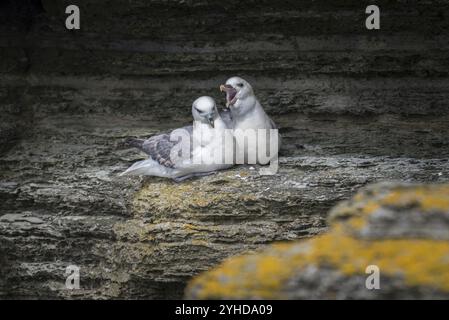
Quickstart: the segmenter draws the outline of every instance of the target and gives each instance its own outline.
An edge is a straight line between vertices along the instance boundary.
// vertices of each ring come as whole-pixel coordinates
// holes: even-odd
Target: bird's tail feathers
[[[150,158],[142,160],[135,163],[125,171],[118,176],[128,176],[132,175],[137,176],[141,176],[148,175],[164,177],[169,177],[172,169],[163,167],[158,163],[154,160]]]
[[[147,160],[142,160],[135,163],[125,171],[124,172],[120,174],[120,176],[131,175],[145,175],[149,169],[153,168],[155,164],[154,160],[150,159],[145,159]]]

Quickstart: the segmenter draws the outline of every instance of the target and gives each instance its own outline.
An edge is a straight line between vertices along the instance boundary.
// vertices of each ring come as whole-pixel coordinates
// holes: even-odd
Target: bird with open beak
[[[239,107],[242,103],[240,102],[247,102],[243,105],[248,105],[255,102],[255,98],[252,87],[248,82],[241,78],[237,77],[233,77],[228,79],[225,84],[220,85],[220,90],[226,93],[226,107],[229,108],[233,107],[234,110]]]
[[[232,77],[227,80],[225,84],[220,85],[220,90],[226,94],[226,107],[230,110],[232,119],[232,126],[235,132],[239,129],[243,130],[250,129],[265,129],[268,131],[271,129],[277,129],[277,127],[271,118],[267,115],[254,93],[252,86],[245,80],[239,77]],[[281,140],[280,135],[279,138],[277,151],[279,151]],[[254,144],[249,146],[249,148],[255,148]],[[258,159],[258,163],[265,164],[260,161]],[[245,156],[248,150],[245,149]],[[276,154],[272,156],[277,156],[277,152]]]

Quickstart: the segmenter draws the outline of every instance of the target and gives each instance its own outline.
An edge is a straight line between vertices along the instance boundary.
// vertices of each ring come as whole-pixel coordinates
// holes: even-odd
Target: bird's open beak
[[[238,90],[234,89],[231,85],[220,85],[220,91],[225,92],[226,94],[226,98],[227,102],[226,103],[226,107],[228,108],[236,102],[237,98],[236,99],[237,91]]]
[[[215,114],[211,113],[207,115],[207,120],[209,124],[210,124],[213,129],[214,127],[214,115]]]

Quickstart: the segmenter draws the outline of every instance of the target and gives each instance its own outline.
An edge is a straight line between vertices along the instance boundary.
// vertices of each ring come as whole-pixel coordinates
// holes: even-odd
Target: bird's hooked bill
[[[225,85],[221,84],[219,88],[220,88],[220,91],[225,92],[229,89],[232,89],[232,86],[228,85]]]
[[[213,129],[214,127],[214,115],[215,114],[211,113],[207,115],[207,119],[209,124],[210,124]]]

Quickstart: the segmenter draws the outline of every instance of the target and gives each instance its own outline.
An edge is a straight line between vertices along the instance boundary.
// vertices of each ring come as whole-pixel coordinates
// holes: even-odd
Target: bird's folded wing
[[[174,147],[180,142],[177,140],[171,141],[170,137],[170,133],[164,133],[159,135],[154,136],[144,141],[143,145],[141,150],[148,154],[152,159],[156,161],[161,165],[171,168],[175,168],[177,164],[173,162],[171,158],[171,152]],[[182,128],[189,134],[191,139],[193,129],[192,126],[187,126]],[[190,142],[190,146],[192,145]]]

